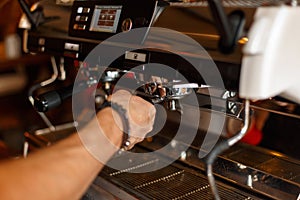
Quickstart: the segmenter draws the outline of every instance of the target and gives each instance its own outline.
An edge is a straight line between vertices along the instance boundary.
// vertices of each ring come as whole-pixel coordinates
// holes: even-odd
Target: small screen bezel
[[[118,26],[122,10],[123,5],[95,5],[90,26],[89,31],[96,32],[116,33],[117,31]],[[112,17],[111,18],[113,19],[106,19],[108,18]],[[100,19],[100,17],[103,17],[103,19]],[[104,10],[105,13],[103,13]],[[101,23],[103,24],[98,24]],[[102,16],[101,15],[102,12]]]

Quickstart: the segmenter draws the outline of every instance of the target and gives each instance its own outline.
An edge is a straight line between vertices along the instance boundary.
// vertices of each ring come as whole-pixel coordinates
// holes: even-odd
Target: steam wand
[[[231,53],[234,49],[241,34],[245,23],[245,19],[244,14],[242,11],[238,10],[234,11],[227,16],[220,1],[218,0],[208,0],[209,7],[213,18],[216,24],[216,27],[220,35],[219,46],[220,51],[223,53]]]
[[[215,200],[220,200],[217,187],[215,181],[213,173],[212,166],[218,155],[219,155],[223,152],[228,149],[242,139],[248,131],[250,123],[250,102],[247,98],[244,103],[244,124],[241,130],[236,134],[232,137],[219,143],[208,155],[206,159],[206,171],[209,183],[210,186]]]
[[[219,46],[219,50],[223,53],[227,54],[233,51],[242,32],[244,27],[245,21],[244,13],[238,10],[234,11],[227,16],[223,8],[222,4],[220,0],[208,0],[209,7],[213,18],[216,24],[216,27],[220,35]],[[239,133],[232,137],[219,143],[208,155],[206,159],[206,170],[209,183],[215,200],[220,200],[217,187],[215,183],[212,166],[218,155],[232,146],[244,137],[247,132],[249,126],[250,116],[250,101],[246,99],[244,105],[245,103],[245,110],[244,123],[243,127]]]
[[[37,6],[37,8],[33,11],[31,11],[29,5],[24,1],[26,0],[19,0],[19,3],[21,8],[25,14],[31,25],[31,28],[36,29],[39,25],[51,20],[58,19],[58,17],[57,16],[51,17],[45,17],[43,11],[42,7]]]

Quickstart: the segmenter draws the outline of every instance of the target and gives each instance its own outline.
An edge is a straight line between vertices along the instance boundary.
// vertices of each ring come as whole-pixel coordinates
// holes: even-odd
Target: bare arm
[[[38,200],[55,199],[79,199],[83,194],[102,168],[104,164],[95,159],[86,149],[82,144],[78,135],[76,133],[66,139],[59,142],[52,146],[34,153],[25,159],[6,161],[0,164],[0,199],[40,199]],[[119,122],[118,118],[114,120],[113,112],[111,108],[105,108],[97,114],[97,119],[93,120],[99,120],[103,132],[102,136],[108,138],[111,143],[118,147],[120,147],[123,133],[115,121]],[[106,162],[115,152],[106,147],[105,140],[97,141],[107,156]],[[88,125],[83,131],[87,134],[96,131],[98,127]],[[139,99],[137,103],[133,103],[134,106],[142,103],[145,108],[144,102]],[[148,112],[147,109],[137,109],[137,112]],[[134,117],[136,111],[131,111]],[[149,104],[145,104],[151,109]],[[153,114],[152,110],[151,119]]]
[[[103,164],[96,160],[85,148],[81,143],[78,134],[73,134],[72,136],[50,147],[34,153],[26,159],[7,161],[0,165],[0,175],[1,179],[0,184],[0,193],[1,199],[79,199],[92,181],[103,166]],[[99,113],[101,116],[105,117],[102,122],[101,125],[109,127],[116,126],[112,120],[111,122],[108,116],[111,115],[110,108],[107,108]],[[122,132],[119,130],[112,133],[111,141],[116,145],[120,146]],[[112,154],[115,152],[107,152]]]

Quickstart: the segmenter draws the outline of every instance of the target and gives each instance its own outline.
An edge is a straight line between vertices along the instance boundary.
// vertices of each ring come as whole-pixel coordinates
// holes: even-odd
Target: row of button
[[[85,30],[86,29],[86,25],[82,24],[74,24],[73,27],[74,30]]]
[[[89,13],[91,9],[87,7],[78,7],[77,9],[77,13]]]
[[[75,19],[75,21],[82,22],[87,22],[88,20],[88,16],[85,16],[77,15]]]

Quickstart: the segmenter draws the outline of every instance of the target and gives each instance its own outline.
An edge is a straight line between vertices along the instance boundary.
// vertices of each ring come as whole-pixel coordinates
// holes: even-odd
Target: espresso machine
[[[181,2],[148,0],[143,2],[135,0],[118,1],[95,0],[63,2],[41,1],[30,10],[25,2],[21,3],[23,9],[26,14],[20,21],[20,30],[23,40],[23,49],[24,53],[39,55],[45,54],[50,55],[53,74],[49,79],[33,86],[29,92],[28,98],[45,123],[45,127],[25,133],[24,155],[35,149],[50,145],[74,132],[81,121],[80,114],[85,107],[84,97],[91,92],[85,92],[93,88],[94,102],[93,106],[100,107],[107,97],[115,88],[124,87],[154,104],[157,109],[157,118],[154,129],[144,140],[123,156],[115,155],[95,180],[82,199],[290,199],[300,199],[300,161],[294,157],[272,150],[239,142],[249,130],[252,115],[258,110],[264,110],[288,117],[300,118],[292,112],[286,112],[278,106],[279,102],[294,105],[299,104],[297,69],[297,21],[299,13],[298,1],[272,0],[248,1],[241,0]],[[58,124],[47,117],[49,110],[59,109],[68,98],[72,98],[72,116],[68,123]],[[55,85],[57,79],[68,84],[53,90],[46,87]],[[228,125],[237,127],[237,134],[228,135]],[[47,92],[35,92],[46,88]],[[121,162],[125,165],[117,166]]]

